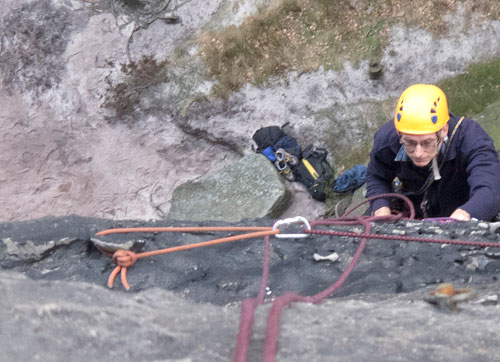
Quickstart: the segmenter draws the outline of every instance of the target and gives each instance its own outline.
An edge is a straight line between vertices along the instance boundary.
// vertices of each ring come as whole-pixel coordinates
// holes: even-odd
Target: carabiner
[[[272,230],[276,230],[280,225],[288,225],[302,222],[308,230],[311,230],[311,227],[308,221],[304,217],[298,216],[293,218],[289,218],[277,221],[273,226]],[[276,234],[275,237],[280,238],[305,238],[309,236],[309,234],[283,234],[279,233],[281,234]]]

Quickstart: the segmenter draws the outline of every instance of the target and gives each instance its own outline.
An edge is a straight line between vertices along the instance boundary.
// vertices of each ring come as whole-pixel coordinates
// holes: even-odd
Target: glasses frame
[[[432,140],[426,140],[422,142],[418,142],[413,140],[404,140],[404,136],[400,133],[400,142],[404,147],[406,152],[410,153],[414,153],[419,145],[422,149],[424,151],[428,153],[433,151],[437,149],[440,142],[441,142],[441,138],[439,132],[436,132],[436,138]]]

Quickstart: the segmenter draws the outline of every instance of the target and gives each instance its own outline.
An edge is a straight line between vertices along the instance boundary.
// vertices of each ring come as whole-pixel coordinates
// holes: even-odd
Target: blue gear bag
[[[366,166],[358,164],[351,169],[343,172],[340,176],[335,179],[333,186],[333,191],[340,193],[344,193],[353,191],[360,187],[365,183],[366,179],[366,174],[367,170]]]

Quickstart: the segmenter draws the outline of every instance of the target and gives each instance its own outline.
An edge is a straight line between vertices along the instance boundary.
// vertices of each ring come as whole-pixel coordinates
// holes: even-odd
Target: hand
[[[451,218],[462,221],[470,221],[471,218],[469,213],[466,211],[462,209],[458,208],[450,215],[450,219]]]
[[[374,212],[374,216],[386,216],[391,215],[391,212],[389,207],[384,206],[382,207],[381,207]]]

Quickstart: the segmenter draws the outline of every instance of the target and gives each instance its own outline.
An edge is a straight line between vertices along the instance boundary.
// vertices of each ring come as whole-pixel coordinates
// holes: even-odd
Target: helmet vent
[[[438,120],[438,118],[436,114],[437,113],[437,109],[440,99],[440,97],[438,97],[436,101],[433,103],[433,107],[431,107],[430,112],[432,115],[431,116],[431,120],[433,124],[436,124]]]
[[[400,121],[402,117],[401,111],[402,113],[403,109],[403,104],[404,100],[402,99],[400,102],[399,112],[397,112],[396,118],[397,116],[397,121]]]

